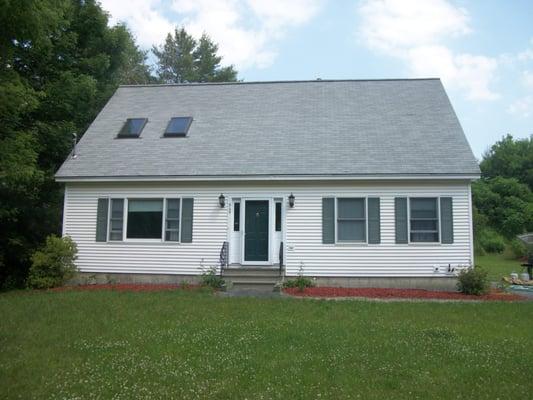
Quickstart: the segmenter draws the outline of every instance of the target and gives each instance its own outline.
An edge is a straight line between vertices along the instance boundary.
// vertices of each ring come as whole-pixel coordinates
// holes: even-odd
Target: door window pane
[[[128,211],[127,238],[142,239],[161,239],[162,233],[163,199],[132,199],[128,201]]]

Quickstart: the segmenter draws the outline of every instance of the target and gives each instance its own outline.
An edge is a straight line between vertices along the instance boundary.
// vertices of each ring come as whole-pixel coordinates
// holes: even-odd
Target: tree
[[[491,147],[484,155],[480,165],[482,173],[482,179],[472,184],[474,209],[474,221],[476,245],[487,251],[492,251],[497,247],[501,249],[505,242],[512,247],[514,237],[518,234],[528,231],[533,231],[533,136],[527,139],[514,140],[511,135],[507,135]]]
[[[476,224],[479,228],[490,227],[495,229],[506,238],[511,239],[516,235],[524,232],[533,230],[533,194],[527,185],[520,183],[516,178],[506,178],[500,176],[490,179],[483,178],[472,185],[473,191],[474,206],[478,213]]]
[[[161,81],[165,83],[204,82],[229,82],[237,80],[237,72],[233,66],[222,67],[220,64],[223,57],[217,56],[218,46],[204,33],[198,41],[186,32],[184,28],[175,29],[173,36],[170,32],[166,38],[165,42],[161,47],[153,46],[152,51],[157,59],[157,73]]]
[[[18,1],[0,0],[0,227],[0,286],[5,286],[6,282],[20,283],[25,279],[30,261],[30,255],[44,240],[47,235],[60,232],[62,201],[62,188],[54,182],[53,175],[70,151],[73,131],[81,135],[120,83],[145,83],[151,81],[150,70],[146,63],[146,53],[139,50],[131,34],[124,25],[108,26],[108,17],[95,0],[34,0]]]
[[[499,176],[510,178],[516,178],[521,182],[528,185],[533,192],[533,135],[525,139],[514,140],[511,135],[507,135],[501,140],[494,144],[488,152],[484,156],[480,166],[484,177],[491,178]]]

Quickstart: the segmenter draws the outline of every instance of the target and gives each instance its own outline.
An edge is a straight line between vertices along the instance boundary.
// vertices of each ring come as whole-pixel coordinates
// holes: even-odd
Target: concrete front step
[[[262,292],[260,293],[274,292],[276,288],[276,284],[281,280],[280,272],[279,268],[266,267],[262,266],[249,266],[243,267],[239,265],[223,269],[222,277],[226,281],[228,290],[230,292],[235,291]]]
[[[255,268],[251,269],[237,268],[233,268],[229,269],[224,269],[222,275],[225,278],[231,279],[234,278],[246,277],[262,279],[279,279],[280,275],[280,271],[277,269],[267,269]]]
[[[269,285],[274,286],[280,280],[276,279],[275,280],[269,279],[259,279],[243,277],[227,280],[230,282],[234,285],[244,284],[261,285]]]
[[[275,283],[258,282],[250,281],[233,281],[229,289],[230,292],[235,291],[261,292],[273,292],[277,291],[277,286],[275,286]]]
[[[246,276],[241,275],[237,276],[223,276],[223,280],[230,282],[256,282],[274,284],[281,280],[280,277],[274,276],[276,277],[268,276]]]

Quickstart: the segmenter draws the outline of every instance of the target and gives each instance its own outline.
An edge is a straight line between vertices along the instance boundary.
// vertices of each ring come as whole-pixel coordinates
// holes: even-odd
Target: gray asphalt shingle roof
[[[295,175],[362,175],[479,174],[478,166],[440,80],[436,79],[318,81],[125,86],[119,88],[79,142],[77,159],[68,158],[56,174],[57,178],[91,177],[196,176]],[[170,117],[192,115],[193,121],[186,138],[162,138]],[[139,139],[115,139],[127,118],[147,117],[148,121]]]

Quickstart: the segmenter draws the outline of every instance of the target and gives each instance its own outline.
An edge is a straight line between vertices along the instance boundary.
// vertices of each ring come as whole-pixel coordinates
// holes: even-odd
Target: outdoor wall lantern
[[[220,207],[223,208],[225,207],[225,196],[221,193],[219,197],[218,198]]]
[[[292,192],[288,197],[289,203],[290,208],[293,208],[295,203],[295,197]]]

